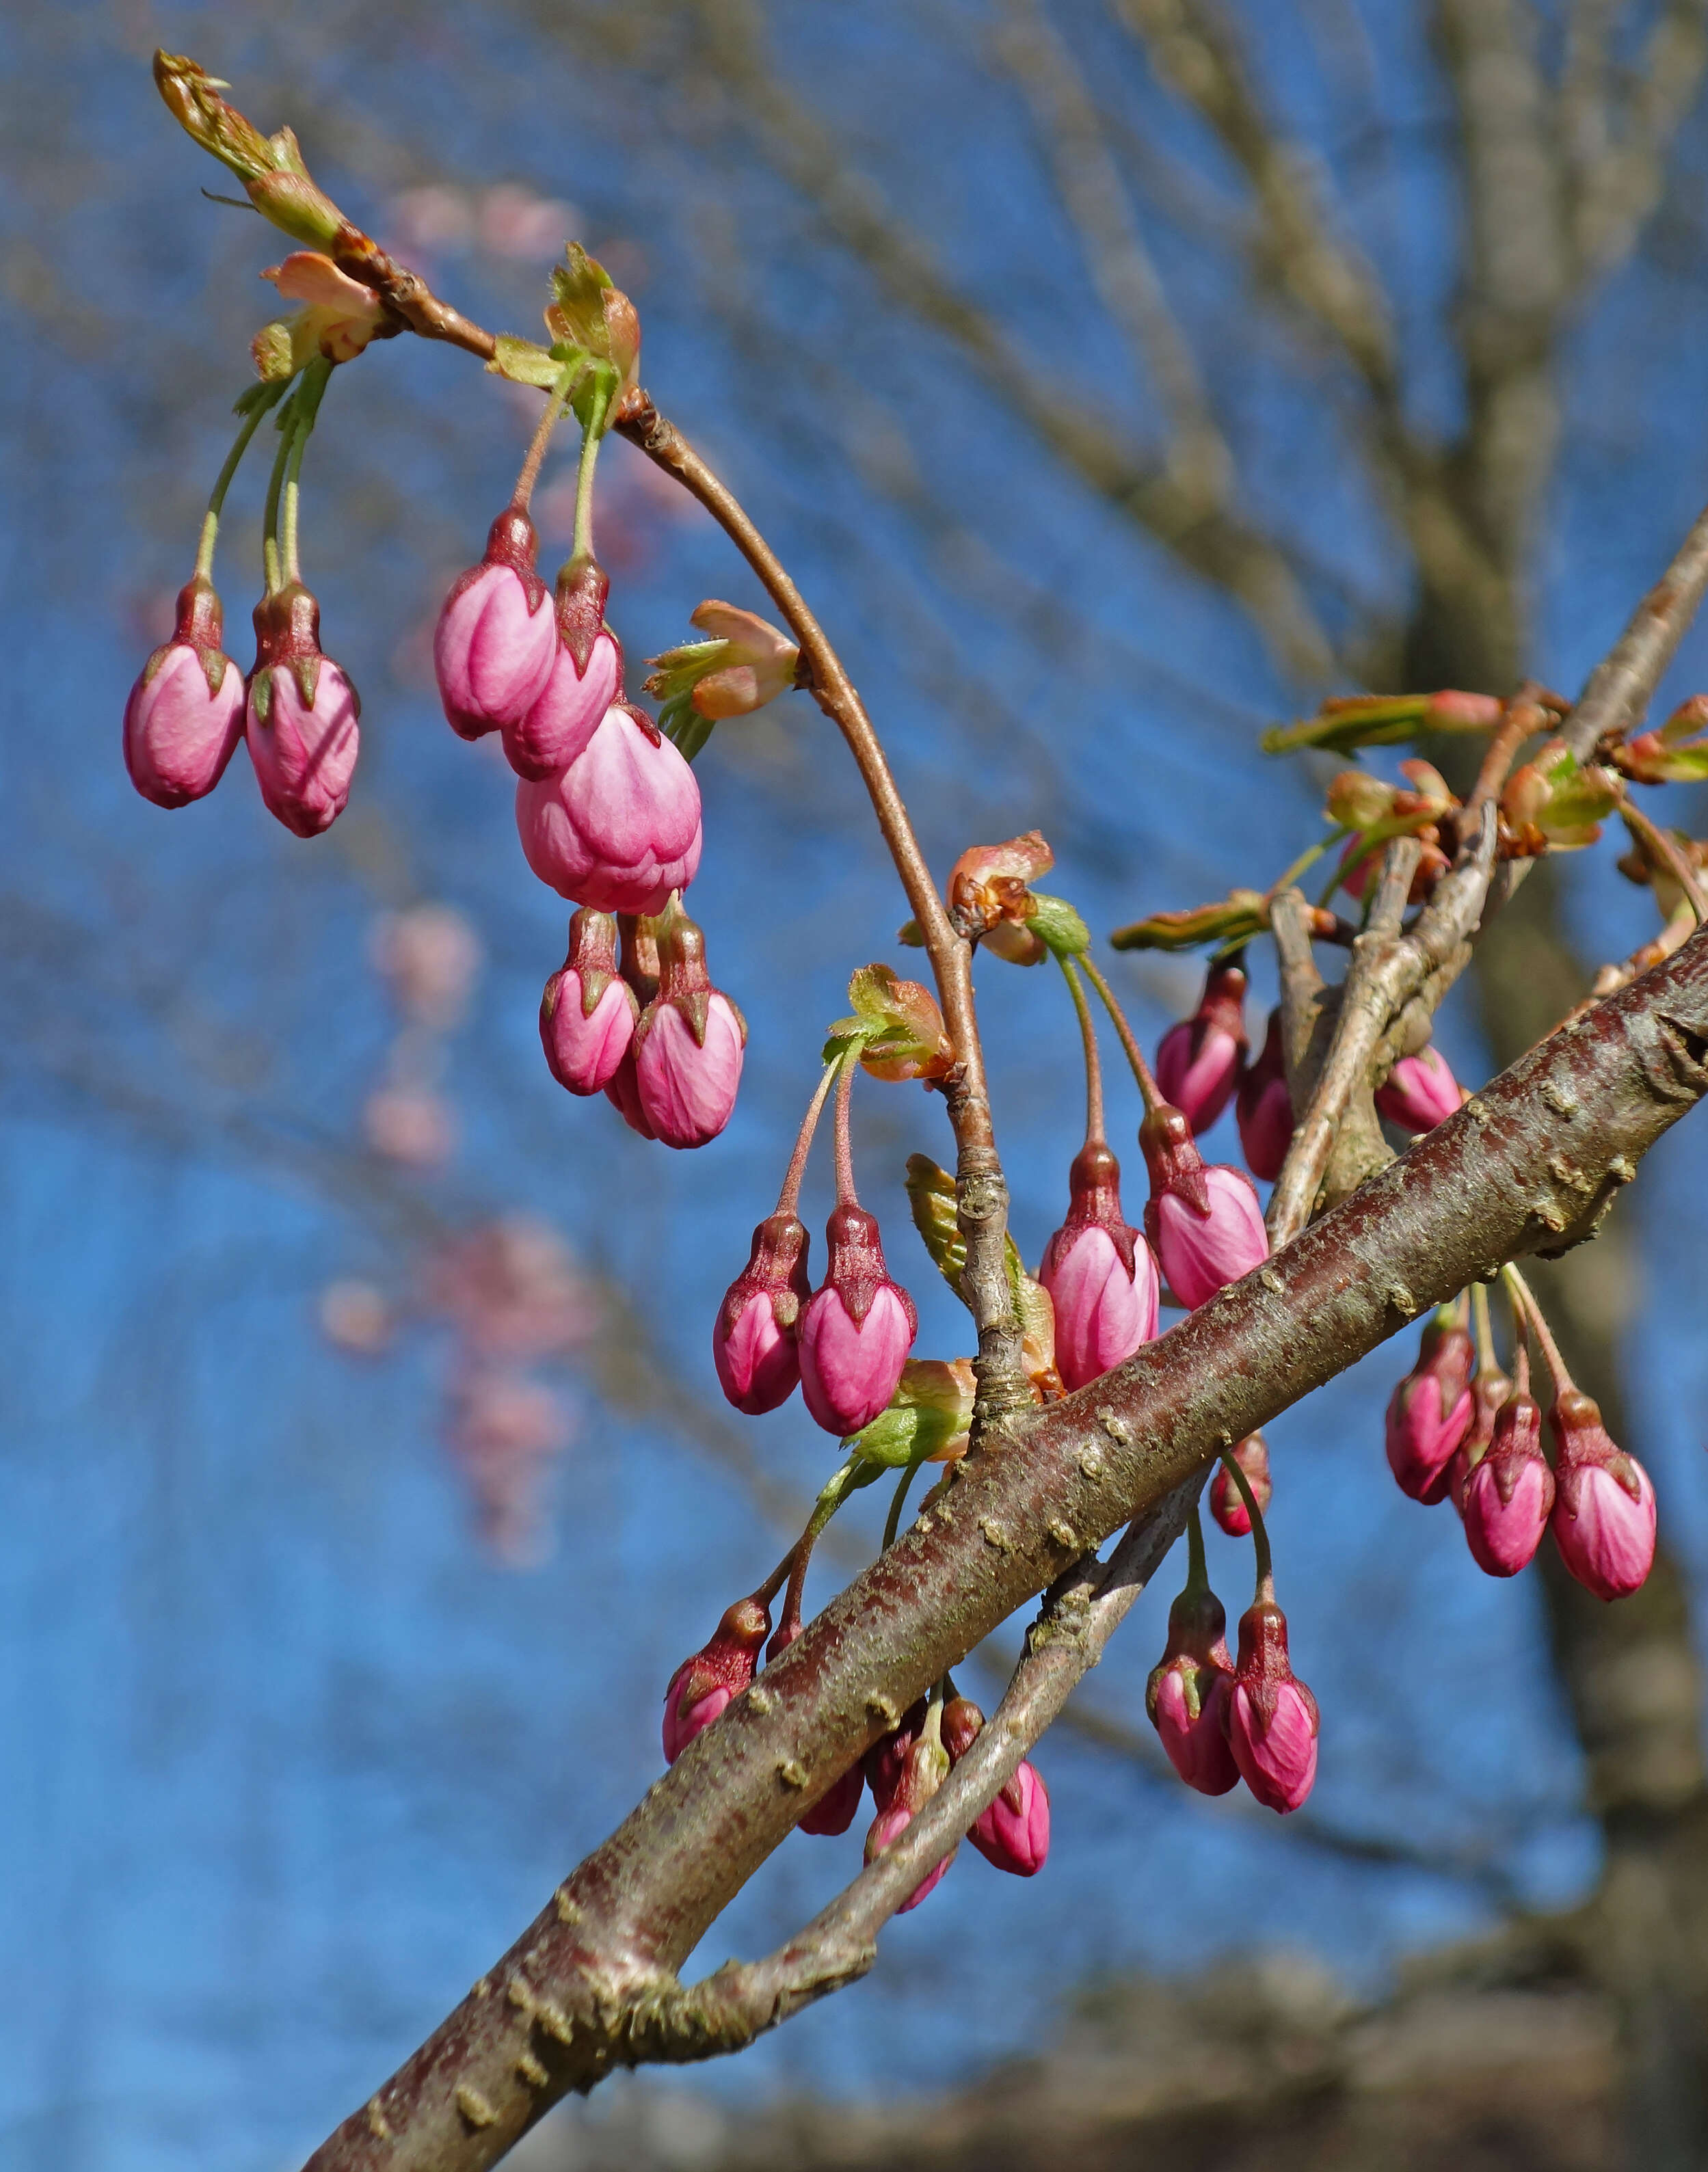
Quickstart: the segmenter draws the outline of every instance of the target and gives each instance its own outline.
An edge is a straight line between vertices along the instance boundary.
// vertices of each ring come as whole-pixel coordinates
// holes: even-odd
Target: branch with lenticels
[[[1016,1608],[1069,1573],[1112,1533],[1198,1482],[1220,1449],[1263,1426],[1428,1309],[1513,1259],[1587,1236],[1644,1152],[1708,1089],[1708,933],[1698,933],[1673,958],[1553,1035],[1270,1260],[1094,1384],[1032,1416],[1011,1417],[962,1464],[946,1492],[658,1781],[619,1830],[563,1881],[534,1923],[418,2051],[310,2160],[310,2172],[473,2172],[496,2161],[551,2103],[622,2065],[695,2059],[735,2049],[803,2002],[859,1972],[877,1922],[989,1801],[1049,1712],[1028,1670],[1053,1648],[1048,1637],[1028,1656],[991,1725],[992,1747],[957,1788],[958,1767],[891,1853],[857,1881],[818,1945],[810,1931],[756,1975],[684,1987],[675,1972],[732,1897],[821,1794],[920,1694]],[[1066,1644],[1064,1673],[1094,1654]],[[1094,1610],[1111,1586],[1092,1570]]]

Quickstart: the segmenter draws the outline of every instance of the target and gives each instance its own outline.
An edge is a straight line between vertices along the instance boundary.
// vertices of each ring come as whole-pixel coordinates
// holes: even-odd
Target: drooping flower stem
[[[1479,1282],[1472,1286],[1471,1299],[1474,1331],[1479,1351],[1479,1377],[1500,1371],[1493,1332],[1491,1309],[1486,1284]]]
[[[1162,1096],[1123,1011],[1110,986],[1088,953],[1081,960],[1086,975],[1107,1010],[1131,1067],[1147,1112],[1164,1105]]]
[[[593,484],[599,448],[604,432],[610,394],[603,386],[595,386],[591,395],[588,418],[585,427],[578,470],[572,561],[592,557]]]
[[[1231,1451],[1220,1451],[1220,1460],[1241,1497],[1250,1520],[1255,1557],[1257,1597],[1260,1601],[1266,1594],[1273,1596],[1273,1584],[1271,1551],[1263,1516],[1247,1475]]]
[[[334,365],[321,357],[307,364],[292,406],[288,456],[284,473],[279,528],[283,578],[287,584],[300,579],[299,552],[299,506],[301,469],[307,444],[315,425],[319,408]]]
[[[800,1187],[816,1129],[826,1098],[838,1075],[835,1065],[827,1066],[805,1114],[779,1196],[776,1211],[779,1214],[797,1214]]]
[[[805,1581],[816,1541],[850,1492],[872,1481],[879,1468],[858,1457],[850,1457],[832,1476],[822,1489],[803,1532],[789,1558],[788,1586],[782,1617],[773,1641],[779,1649],[786,1647],[800,1626]]]
[[[838,1206],[858,1207],[853,1163],[850,1116],[853,1080],[859,1056],[857,1046],[843,1056],[838,1075],[834,1119],[836,1176]]]
[[[881,1551],[886,1551],[894,1543],[899,1527],[902,1508],[919,1465],[910,1462],[902,1471],[892,1500],[886,1523]]]
[[[1198,1503],[1194,1500],[1188,1512],[1187,1528],[1188,1564],[1186,1589],[1193,1593],[1207,1590],[1209,1587],[1204,1535]]]
[[[543,411],[531,439],[513,491],[511,503],[515,509],[525,513],[530,508],[532,492],[553,432],[564,411],[573,389],[575,372],[567,368],[549,393]]]
[[[1079,976],[1071,959],[1063,952],[1056,954],[1075,1005],[1082,1038],[1086,1073],[1086,1143],[1097,1143],[1104,1138],[1104,1112],[1100,1059],[1093,1018]]]
[[[1541,1309],[1518,1270],[1509,1263],[1502,1268],[1502,1276],[1515,1309],[1515,1320],[1524,1322],[1535,1339],[1548,1365],[1556,1396],[1571,1392],[1575,1385]]]
[[[233,444],[212,489],[201,533],[195,568],[195,575],[202,580],[210,578],[224,500],[238,467],[262,419],[285,394],[289,380],[282,380],[259,389],[251,401]]]
[[[1350,832],[1345,825],[1336,825],[1321,839],[1301,852],[1271,884],[1266,895],[1273,899],[1296,884],[1300,877],[1328,850]]]

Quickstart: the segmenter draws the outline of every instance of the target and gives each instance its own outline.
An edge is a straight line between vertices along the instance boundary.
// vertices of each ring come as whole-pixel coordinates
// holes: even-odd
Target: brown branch
[[[1031,1397],[1020,1368],[1020,1336],[1004,1259],[1008,1192],[995,1146],[973,989],[971,946],[956,932],[915,836],[909,816],[864,703],[835,650],[784,568],[736,498],[644,391],[635,390],[622,402],[613,425],[712,513],[761,581],[800,644],[810,691],[843,735],[859,768],[929,958],[956,1064],[943,1089],[957,1145],[957,1220],[967,1246],[962,1286],[978,1331],[979,1425]]]
[[[1643,223],[1658,203],[1664,183],[1667,157],[1678,131],[1695,105],[1708,65],[1708,6],[1704,0],[1671,0],[1653,26],[1623,99],[1608,90],[1603,54],[1592,30],[1582,41],[1581,65],[1569,68],[1561,91],[1564,137],[1569,157],[1571,230],[1580,287],[1608,272],[1628,256]]]
[[[1592,675],[1565,727],[1563,736],[1579,761],[1587,761],[1604,739],[1625,736],[1639,721],[1708,589],[1708,509],[1696,519],[1661,579],[1641,601],[1619,641]]]
[[[1673,960],[1544,1043],[1266,1264],[1092,1386],[1007,1427],[1012,1446],[989,1445],[967,1459],[936,1506],[841,1595],[654,1787],[621,1829],[572,1874],[512,1949],[390,2083],[315,2155],[312,2172],[473,2172],[493,2162],[552,2100],[624,2063],[707,2056],[724,2043],[673,1974],[720,1911],[818,1796],[931,1682],[1075,1557],[1204,1472],[1220,1448],[1262,1426],[1427,1309],[1511,1259],[1582,1239],[1650,1145],[1708,1089],[1708,933],[1698,933]]]

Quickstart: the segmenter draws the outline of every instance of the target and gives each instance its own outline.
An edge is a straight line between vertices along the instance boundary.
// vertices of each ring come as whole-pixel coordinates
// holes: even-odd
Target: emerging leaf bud
[[[1230,1536],[1247,1536],[1252,1530],[1251,1519],[1242,1495],[1224,1465],[1218,1464],[1209,1488],[1211,1514],[1221,1530]],[[1250,1486],[1260,1514],[1267,1513],[1273,1494],[1273,1483],[1266,1442],[1259,1431],[1238,1443],[1231,1452]]]
[[[1226,1704],[1234,1676],[1225,1640],[1226,1613],[1219,1599],[1205,1587],[1187,1587],[1171,1605],[1166,1652],[1146,1682],[1146,1709],[1173,1767],[1188,1786],[1211,1797],[1227,1793],[1238,1783],[1239,1773],[1226,1735]]]
[[[919,1325],[913,1299],[888,1277],[876,1219],[855,1205],[839,1205],[826,1224],[829,1260],[826,1279],[802,1313],[799,1335],[802,1392],[810,1412],[821,1427],[842,1438],[860,1432],[887,1406],[897,1388]]]
[[[1555,1496],[1550,1524],[1560,1554],[1574,1578],[1605,1601],[1627,1595],[1644,1583],[1652,1563],[1656,1541],[1656,1501],[1651,1484],[1641,1463],[1610,1442],[1595,1401],[1573,1388],[1560,1393],[1548,1414],[1556,1444]]]
[[[1410,1498],[1431,1506],[1447,1494],[1452,1457],[1471,1427],[1474,1403],[1471,1382],[1476,1346],[1452,1306],[1438,1310],[1424,1332],[1417,1364],[1394,1390],[1386,1413],[1386,1454],[1396,1482]]]
[[[686,734],[701,744],[710,723],[753,712],[795,685],[800,656],[799,649],[783,632],[754,614],[718,599],[707,599],[692,613],[692,623],[711,637],[705,641],[682,645],[649,660],[653,667],[644,690],[661,700],[661,726],[681,745]]]
[[[676,1669],[665,1692],[662,1745],[667,1763],[673,1763],[695,1736],[709,1725],[753,1680],[759,1653],[772,1626],[768,1609],[752,1596],[736,1602],[727,1610],[711,1640]]]
[[[1374,1098],[1380,1115],[1414,1134],[1428,1132],[1457,1111],[1465,1096],[1441,1052],[1431,1044],[1417,1055],[1401,1058]]]
[[[1151,1192],[1145,1210],[1145,1230],[1173,1296],[1183,1306],[1193,1310],[1269,1257],[1268,1237],[1254,1186],[1245,1173],[1226,1165],[1205,1165],[1194,1143],[1192,1127],[1182,1111],[1166,1104],[1146,1115],[1139,1133],[1150,1175]]]
[[[1467,1540],[1476,1563],[1490,1576],[1510,1577],[1520,1572],[1533,1558],[1554,1505],[1555,1481],[1540,1446],[1541,1413],[1533,1397],[1519,1388],[1508,1397],[1495,1417],[1491,1443],[1485,1454],[1468,1470],[1463,1485],[1462,1512]]]
[[[220,602],[211,583],[198,573],[179,592],[174,638],[153,652],[131,691],[123,717],[123,750],[127,769],[137,792],[160,807],[175,809],[207,794],[217,784],[244,734],[245,685],[240,668],[222,650],[223,625]]]
[[[547,780],[576,761],[588,745],[611,705],[620,697],[623,673],[621,647],[603,622],[609,580],[595,562],[587,559],[568,562],[558,576],[554,639],[548,670],[537,695],[522,717],[504,719],[504,744],[507,761],[520,777],[537,782]]]
[[[1252,1175],[1271,1183],[1279,1177],[1293,1135],[1295,1120],[1285,1071],[1280,1008],[1271,1010],[1263,1046],[1257,1061],[1243,1071],[1237,1091],[1237,1116],[1241,1145]]]
[[[711,987],[705,966],[703,936],[698,925],[676,908],[659,935],[660,984],[658,993],[642,1014],[632,1043],[639,1105],[655,1137],[676,1148],[700,1147],[723,1131],[734,1108],[741,1072],[746,1030],[742,1015],[726,995]]]
[[[1078,1389],[1122,1362],[1156,1334],[1159,1293],[1156,1266],[1144,1237],[1125,1223],[1119,1197],[1119,1163],[1099,1140],[1083,1148],[1070,1167],[1070,1203],[1066,1220],[1047,1244],[1038,1277],[1053,1307],[1055,1363],[1065,1388]]]
[[[1043,1868],[1049,1849],[1049,1798],[1042,1777],[1030,1761],[1022,1759],[995,1799],[979,1816],[967,1836],[978,1851],[998,1869],[1028,1878]],[[952,1768],[969,1750],[984,1726],[983,1714],[972,1701],[956,1696],[945,1703],[941,1735]]]
[[[276,818],[304,839],[323,832],[345,808],[358,750],[359,698],[345,673],[319,650],[319,605],[299,583],[293,583],[256,605],[254,614],[258,652],[248,688],[245,736],[263,800]]]
[[[831,1039],[857,1035],[861,1042],[860,1062],[870,1075],[892,1083],[943,1078],[953,1064],[953,1052],[935,997],[919,982],[900,979],[887,964],[876,963],[857,970],[850,978],[849,992],[854,1014],[832,1025]]]
[[[652,915],[662,911],[672,891],[686,888],[698,868],[702,844],[700,794],[692,771],[677,750],[639,711],[618,702],[606,711],[584,750],[567,769],[542,781],[518,783],[515,815],[525,855],[536,876],[566,898],[608,912]]]
[[[546,588],[536,569],[537,536],[527,514],[514,504],[493,520],[483,559],[461,575],[447,595],[435,629],[434,648],[435,674],[446,718],[460,736],[471,740],[523,719],[546,688],[558,651],[557,631]]]
[[[901,1378],[890,1405],[855,1436],[852,1450],[865,1460],[896,1469],[922,1462],[947,1463],[958,1460],[967,1451],[976,1384],[969,1359],[938,1360],[910,1358],[903,1364]]]
[[[1247,976],[1238,965],[1211,965],[1195,1013],[1169,1029],[1158,1048],[1155,1067],[1158,1086],[1167,1101],[1181,1107],[1197,1133],[1207,1130],[1223,1112],[1238,1083],[1247,1046],[1242,1010]]]
[[[582,907],[570,918],[568,953],[564,965],[547,981],[541,1001],[539,1023],[542,1045],[552,1074],[570,1092],[585,1097],[608,1087],[631,1046],[639,1008],[633,992],[617,971],[615,922],[608,916]]]
[[[811,1238],[794,1213],[779,1212],[755,1227],[749,1263],[726,1291],[714,1325],[713,1347],[716,1373],[729,1402],[748,1415],[759,1415],[781,1406],[800,1379],[796,1337],[800,1314],[811,1293],[806,1263]]]
[[[1258,1803],[1282,1814],[1298,1809],[1311,1793],[1317,1771],[1319,1715],[1316,1700],[1308,1688],[1294,1675],[1290,1664],[1286,1618],[1271,1597],[1262,1597],[1242,1616],[1239,1626],[1238,1655],[1225,1709],[1226,1739],[1239,1773]]]

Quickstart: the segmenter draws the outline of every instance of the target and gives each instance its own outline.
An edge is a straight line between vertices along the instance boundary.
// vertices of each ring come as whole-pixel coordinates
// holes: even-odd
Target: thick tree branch
[[[312,2172],[471,2172],[493,2163],[552,2100],[625,2062],[693,2056],[721,2048],[673,1973],[730,1899],[814,1800],[932,1681],[1075,1558],[1203,1473],[1220,1448],[1260,1427],[1425,1310],[1513,1258],[1587,1236],[1643,1152],[1708,1089],[1708,933],[1698,933],[1670,960],[1543,1044],[1269,1261],[1095,1384],[1009,1427],[960,1467],[946,1492],[656,1783],[624,1825],[573,1874],[513,1949],[396,2077],[314,2157]]]

